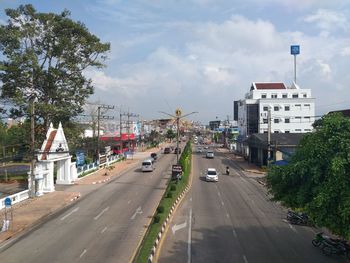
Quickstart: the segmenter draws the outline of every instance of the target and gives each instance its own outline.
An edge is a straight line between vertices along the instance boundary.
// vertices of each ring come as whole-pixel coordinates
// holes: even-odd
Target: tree
[[[269,172],[267,178],[268,185],[274,198],[293,208],[300,208],[306,211],[311,217],[317,225],[327,227],[335,233],[350,239],[350,127],[350,119],[338,114],[332,114],[324,117],[316,124],[316,132],[305,135],[301,141],[298,149],[292,158],[289,165],[282,167],[273,167]]]
[[[110,43],[101,43],[98,37],[90,33],[83,23],[72,21],[69,17],[70,13],[66,10],[59,15],[52,13],[38,13],[32,5],[22,5],[15,9],[6,9],[6,14],[9,18],[7,25],[0,25],[0,49],[4,59],[0,63],[0,79],[2,83],[1,98],[11,101],[13,106],[10,110],[11,117],[20,117],[29,113],[29,105],[28,101],[36,99],[35,108],[37,120],[44,124],[44,132],[51,121],[57,125],[60,120],[64,124],[82,112],[85,101],[93,92],[93,87],[90,80],[83,75],[83,71],[90,67],[102,67],[106,57],[106,53],[110,48]]]
[[[170,140],[175,138],[176,136],[176,135],[172,129],[168,129],[166,133],[166,138],[168,138]]]

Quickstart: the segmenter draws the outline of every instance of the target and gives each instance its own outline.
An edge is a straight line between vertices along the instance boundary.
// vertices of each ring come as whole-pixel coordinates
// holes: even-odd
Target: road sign
[[[300,54],[300,46],[298,45],[292,45],[291,48],[291,55],[296,55]]]
[[[182,166],[180,165],[172,165],[172,179],[180,179],[180,178],[182,174]]]
[[[12,205],[12,201],[10,197],[6,197],[8,198],[5,198],[5,205],[6,207],[10,207]]]

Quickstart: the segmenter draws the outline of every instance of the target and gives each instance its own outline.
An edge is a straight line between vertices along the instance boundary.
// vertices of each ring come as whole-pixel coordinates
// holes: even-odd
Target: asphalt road
[[[0,261],[5,263],[33,262],[37,263],[72,262],[128,262],[131,258],[140,241],[165,189],[166,183],[171,173],[170,164],[176,160],[176,154],[162,155],[156,163],[156,168],[153,172],[141,173],[141,164],[134,169],[117,177],[84,197],[68,209],[56,214],[38,228],[23,236],[0,253]]]
[[[254,179],[248,176],[240,170],[236,170],[237,166],[222,153],[216,153],[216,157],[211,160],[205,159],[203,154],[197,154],[193,156],[193,181],[192,188],[178,208],[166,234],[165,238],[161,244],[158,262],[164,263],[169,262],[217,262],[268,263],[305,262],[309,263],[346,262],[343,256],[325,257],[320,249],[313,247],[311,242],[317,230],[309,227],[291,225],[285,220],[286,210],[275,203],[270,201],[265,188]],[[205,169],[209,167],[216,168],[220,173],[218,183],[209,183],[204,180]],[[225,168],[228,164],[231,168],[230,176],[224,175]]]

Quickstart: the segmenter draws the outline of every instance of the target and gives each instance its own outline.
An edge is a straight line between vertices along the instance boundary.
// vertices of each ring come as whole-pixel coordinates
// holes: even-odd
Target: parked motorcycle
[[[327,240],[322,248],[322,252],[326,255],[329,256],[333,254],[334,255],[346,255],[347,258],[350,259],[350,247],[348,243],[344,240],[333,241],[331,240]]]
[[[297,212],[289,210],[287,214],[287,219],[290,223],[298,225],[306,225],[310,224],[310,221],[308,217],[305,213],[299,212]]]
[[[229,173],[229,167],[227,165],[226,170],[226,175],[229,175],[230,171]]]

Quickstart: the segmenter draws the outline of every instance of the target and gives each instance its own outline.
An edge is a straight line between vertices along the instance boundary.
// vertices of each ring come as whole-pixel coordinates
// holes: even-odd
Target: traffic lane
[[[113,180],[108,184],[103,186],[98,190],[88,195],[77,203],[69,213],[79,206],[79,210],[74,212],[62,221],[58,218],[47,223],[33,233],[2,253],[1,256],[10,262],[13,258],[15,262],[22,262],[24,259],[29,262],[61,262],[63,250],[67,260],[75,258],[79,258],[86,248],[96,240],[101,229],[102,225],[97,224],[93,218],[99,215],[100,211],[109,207],[104,213],[113,215],[110,225],[115,224],[121,226],[116,231],[123,234],[128,222],[137,208],[137,203],[146,202],[150,192],[155,192],[155,188],[161,189],[166,180],[161,180],[162,170],[161,166],[166,170],[169,166],[168,162],[172,161],[174,156],[164,157],[165,163],[158,165],[158,175],[151,177],[151,173],[147,173],[133,172],[129,175],[122,176]],[[41,254],[40,257],[29,258],[30,251],[36,251],[36,254]],[[126,197],[130,200],[135,201],[128,204],[124,199]],[[144,225],[140,225],[138,229],[142,229]],[[133,249],[128,248],[129,253]],[[88,256],[87,252],[82,256]]]
[[[339,262],[340,258],[329,258],[324,256],[319,249],[316,249],[310,244],[314,234],[313,228],[293,226],[284,221],[285,213],[281,207],[270,201],[266,194],[261,194],[265,191],[256,190],[263,187],[253,179],[243,177],[239,175],[237,176],[229,176],[223,177],[219,186],[224,194],[223,198],[227,201],[227,206],[231,216],[233,225],[236,226],[236,232],[242,247],[246,254],[246,257],[249,262],[293,262],[297,261],[304,262]]]
[[[178,231],[174,234],[169,229],[163,243],[158,262],[244,262],[244,258],[241,255],[239,249],[233,250],[231,246],[239,247],[232,230],[227,212],[224,207],[224,204],[220,198],[220,194],[215,183],[206,182],[204,178],[205,170],[209,167],[217,168],[213,160],[208,160],[201,155],[193,155],[193,181],[191,190],[183,204],[178,209],[171,223],[171,227],[183,223],[186,216],[192,213],[191,220],[185,229]]]

